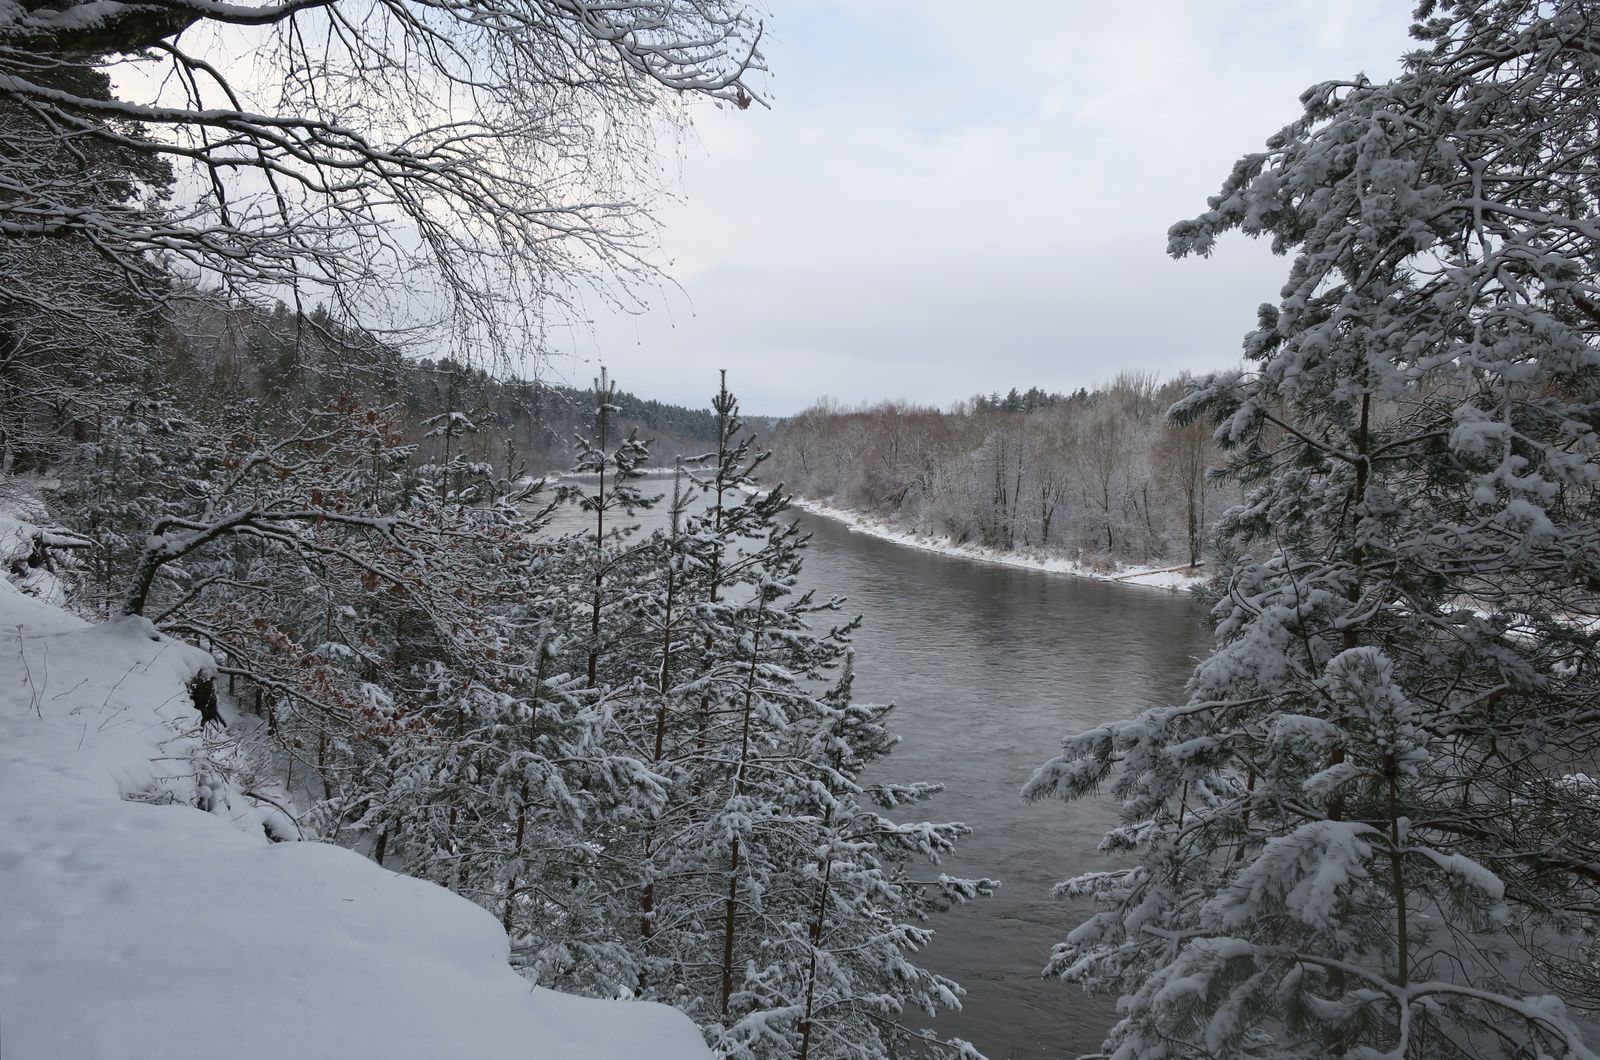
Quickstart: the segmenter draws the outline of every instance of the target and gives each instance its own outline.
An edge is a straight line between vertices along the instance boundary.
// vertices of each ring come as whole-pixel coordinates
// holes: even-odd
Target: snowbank
[[[0,580],[0,1050],[7,1060],[91,1060],[95,1058],[330,1057],[435,1060],[446,1058],[706,1058],[699,1034],[686,1017],[659,1005],[579,999],[533,987],[508,967],[505,935],[490,914],[436,886],[393,874],[350,851],[318,843],[269,843],[255,814],[209,774],[186,682],[212,664],[206,654],[162,636],[143,618],[90,626]]]
[[[0,502],[0,569],[0,578],[8,577],[32,596],[54,603],[65,603],[65,587],[54,574],[55,553],[90,547],[90,542],[74,535],[37,526],[20,518],[9,503]]]
[[[525,476],[520,480],[523,485],[530,485],[541,481],[547,484],[553,484],[563,480],[584,481],[597,480],[598,474],[593,472],[575,472],[569,469],[555,469],[536,476],[532,475]],[[675,466],[650,466],[634,469],[637,477],[647,479],[672,478],[680,469]],[[687,472],[706,469],[699,465],[685,463],[683,470]]]
[[[837,508],[821,502],[795,497],[792,504],[801,510],[843,522],[853,530],[902,545],[955,557],[1099,580],[1181,591],[1203,583],[1207,576],[1193,573],[1193,568],[1127,566],[1115,572],[1099,570],[1062,557],[1045,554],[1031,554],[957,543],[948,538],[940,538],[914,533],[880,519],[850,510]]]

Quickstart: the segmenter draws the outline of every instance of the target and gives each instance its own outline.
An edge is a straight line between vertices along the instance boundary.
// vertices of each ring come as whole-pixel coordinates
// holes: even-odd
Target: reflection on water
[[[937,919],[937,936],[921,963],[962,983],[968,990],[964,1012],[939,1016],[938,1030],[966,1038],[993,1059],[1070,1057],[1097,1048],[1113,1016],[1111,999],[1085,997],[1077,987],[1039,978],[1051,947],[1089,910],[1087,904],[1053,900],[1049,889],[1060,879],[1106,864],[1094,849],[1115,812],[1103,802],[1024,804],[1017,794],[1033,770],[1056,751],[1063,736],[1177,697],[1192,665],[1208,644],[1200,608],[1181,595],[944,557],[870,538],[829,519],[800,515],[813,534],[804,580],[822,596],[841,594],[866,620],[857,638],[857,693],[862,700],[897,703],[895,727],[904,740],[884,768],[888,780],[939,780],[948,789],[922,808],[928,818],[963,820],[975,829],[944,868],[953,874],[991,876],[1003,882],[999,895]],[[558,529],[579,528],[577,513],[561,513]],[[661,516],[643,512],[635,521],[657,526]]]

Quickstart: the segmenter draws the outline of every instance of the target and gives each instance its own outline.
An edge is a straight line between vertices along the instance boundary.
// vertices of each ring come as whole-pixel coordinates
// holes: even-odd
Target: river
[[[1185,595],[954,558],[877,539],[825,517],[797,514],[813,536],[803,580],[820,594],[847,596],[846,610],[866,617],[856,640],[857,698],[897,704],[895,727],[904,740],[883,769],[886,779],[942,781],[948,789],[921,808],[926,819],[962,820],[975,829],[943,868],[954,875],[990,876],[1003,882],[998,895],[936,918],[937,938],[919,962],[960,982],[968,991],[962,1012],[940,1015],[933,1029],[966,1038],[993,1060],[1048,1060],[1095,1050],[1114,1017],[1111,999],[1086,997],[1077,986],[1039,977],[1051,949],[1089,909],[1086,905],[1054,900],[1049,889],[1060,880],[1107,864],[1094,848],[1116,814],[1106,801],[1024,804],[1017,793],[1035,768],[1056,752],[1063,736],[1177,697],[1195,660],[1209,645],[1200,608]],[[638,520],[653,526],[661,517],[649,512]]]

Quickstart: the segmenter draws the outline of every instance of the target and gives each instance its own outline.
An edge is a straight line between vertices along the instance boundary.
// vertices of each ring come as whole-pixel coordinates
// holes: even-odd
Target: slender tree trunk
[[[806,992],[803,1014],[801,1021],[801,1043],[798,1055],[799,1060],[808,1060],[809,1050],[812,1033],[817,965],[817,952],[825,925],[826,912],[831,882],[831,868],[833,853],[831,847],[820,865],[818,892],[814,915],[808,932],[811,946],[808,964]],[[823,829],[825,834],[832,823],[833,808],[830,804],[824,816]],[[836,755],[834,762],[837,770],[839,761]]]
[[[515,820],[512,875],[507,883],[502,913],[502,925],[507,934],[511,934],[515,904],[520,885],[520,863],[525,837],[528,795],[528,787],[525,779],[520,785],[518,813]]]
[[[1141,487],[1141,496],[1143,507],[1144,520],[1147,530],[1148,547],[1147,552],[1147,560],[1154,555],[1157,536],[1154,529],[1149,496],[1149,484],[1147,480]]]
[[[652,766],[658,768],[663,758],[668,716],[668,697],[671,684],[673,613],[675,590],[675,564],[677,539],[675,534],[673,538],[673,551],[669,553],[666,577],[666,595],[662,628],[662,661],[659,673],[658,692],[659,696],[655,727]],[[652,874],[644,889],[641,900],[641,935],[647,954],[654,932],[655,882]],[[648,873],[659,820],[653,816],[644,842],[643,861]],[[645,972],[641,970],[639,978],[639,988],[641,994],[646,986]]]
[[[731,999],[738,888],[738,873],[741,856],[741,846],[737,836],[730,841],[730,863],[728,893],[725,908],[722,971],[722,988],[721,1011],[724,1016],[728,1013]],[[757,621],[752,641],[751,656],[743,699],[741,750],[735,775],[734,798],[738,798],[745,793],[754,689],[765,616],[765,600],[758,595]]]
[[[1008,548],[1015,548],[1018,534],[1022,523],[1023,485],[1024,479],[1023,451],[1019,445],[1018,456],[1018,462],[1012,490],[1012,511],[1008,533]],[[1024,535],[1026,530],[1021,530]]]
[[[1237,863],[1243,861],[1248,841],[1248,831],[1251,814],[1251,800],[1256,783],[1256,772],[1252,769],[1247,773],[1246,800],[1241,816],[1241,838],[1233,860]]]
[[[1397,986],[1404,988],[1409,985],[1409,947],[1408,914],[1402,851],[1403,843],[1399,822],[1397,765],[1391,752],[1386,763],[1391,850],[1391,889],[1396,911]]]
[[[509,935],[512,927],[515,901],[520,891],[521,883],[521,862],[524,846],[529,804],[529,789],[525,774],[520,786],[518,811],[516,819],[513,854],[513,871],[508,883],[502,915],[502,924]],[[528,749],[530,756],[538,756],[538,713],[546,670],[547,658],[542,638],[537,650],[538,655],[531,703],[528,736]]]
[[[719,599],[722,547],[721,542],[725,505],[726,464],[729,454],[728,435],[729,396],[726,387],[726,370],[721,370],[719,394],[717,403],[718,417],[718,469],[715,479],[715,496],[713,514],[714,539],[718,542],[710,557],[708,599],[713,606]],[[703,754],[706,749],[710,714],[710,692],[702,693],[698,718],[697,753]],[[709,631],[704,635],[705,668],[708,672],[713,664],[712,654],[713,636]]]
[[[814,1003],[817,972],[817,951],[824,927],[831,880],[831,870],[832,856],[831,851],[822,864],[815,912],[809,931],[811,950],[809,957],[804,1012],[801,1022],[801,1043],[798,1055],[799,1060],[808,1060],[813,1024]]]
[[[1367,456],[1369,437],[1370,395],[1363,395],[1358,429],[1356,473],[1351,508],[1355,521],[1353,537],[1359,543],[1359,523],[1370,471]],[[1359,604],[1362,588],[1361,570],[1364,562],[1364,549],[1357,543],[1352,545],[1349,556],[1355,575],[1346,594],[1347,601],[1353,605]],[[1342,649],[1348,651],[1359,646],[1359,630],[1348,624],[1342,632]],[[1336,795],[1330,800],[1329,819],[1338,821],[1344,818],[1344,800],[1342,795]],[[1345,759],[1344,749],[1341,745],[1334,748],[1330,756],[1330,765],[1340,765]],[[1345,719],[1341,717],[1336,719],[1341,728],[1345,727]]]
[[[326,761],[327,739],[326,723],[319,722],[317,753],[317,770],[324,792],[324,798],[329,801],[332,797],[332,789],[327,773]]]
[[[1114,550],[1113,534],[1110,513],[1109,476],[1104,476],[1101,480],[1101,493],[1100,502],[1102,510],[1108,553]]]
[[[1186,508],[1187,538],[1189,549],[1189,564],[1192,568],[1198,565],[1199,553],[1199,524],[1196,500],[1196,488],[1192,481],[1186,492]]]
[[[604,531],[606,448],[608,440],[609,412],[609,393],[606,370],[602,367],[597,391],[598,403],[598,445],[600,456],[596,497],[596,528],[594,585],[591,614],[590,645],[587,661],[587,688],[595,688],[597,677],[604,569]]]
[[[1362,589],[1361,569],[1364,562],[1364,550],[1359,543],[1359,527],[1370,471],[1368,458],[1371,394],[1363,394],[1356,442],[1357,460],[1355,467],[1356,474],[1351,509],[1355,522],[1350,560],[1355,572],[1346,598],[1353,606],[1359,602]],[[1343,794],[1336,794],[1329,801],[1328,818],[1332,821],[1342,821],[1346,812]],[[1346,988],[1346,977],[1342,969],[1334,968],[1329,971],[1329,983],[1335,995],[1342,995]],[[1359,631],[1353,626],[1346,625],[1342,635],[1342,648],[1347,651],[1359,647]],[[1346,757],[1342,744],[1334,747],[1330,755],[1330,767],[1342,764]],[[1340,1034],[1332,1044],[1335,1055],[1343,1055],[1346,1040]],[[1342,715],[1334,719],[1341,730],[1347,729],[1347,721]]]

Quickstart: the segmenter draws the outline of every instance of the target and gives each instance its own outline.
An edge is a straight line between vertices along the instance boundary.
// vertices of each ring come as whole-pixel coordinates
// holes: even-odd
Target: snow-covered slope
[[[222,787],[209,782],[186,682],[211,661],[198,650],[165,638],[140,618],[92,626],[20,593],[0,577],[0,1054],[7,1060],[92,1060],[96,1058],[416,1058],[704,1058],[708,1054],[688,1018],[659,1005],[580,999],[532,987],[506,965],[507,940],[490,914],[436,886],[394,874],[347,850],[318,843],[269,843],[252,814],[222,810]],[[196,809],[209,790],[219,812]]]

